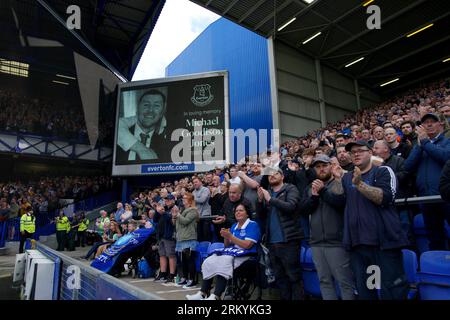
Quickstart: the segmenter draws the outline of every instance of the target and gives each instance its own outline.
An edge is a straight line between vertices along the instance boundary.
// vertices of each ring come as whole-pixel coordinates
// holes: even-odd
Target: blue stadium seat
[[[310,295],[314,297],[321,297],[320,284],[316,269],[312,257],[312,252],[311,248],[307,248],[304,255],[304,260],[302,264],[302,272],[303,276],[304,286],[305,293]]]
[[[423,253],[420,258],[420,271],[417,275],[419,292],[421,300],[450,300],[450,251],[429,251]]]
[[[224,248],[224,243],[220,242],[213,242],[215,243],[211,243],[208,248],[207,253],[208,255],[212,253],[214,250]]]
[[[416,241],[416,245],[419,253],[423,253],[424,252],[429,251],[429,241],[427,236],[427,232],[425,226],[422,214],[419,214],[414,217],[413,230],[415,237]]]
[[[305,258],[306,248],[302,246],[300,252],[300,264],[303,264],[305,260]]]
[[[208,249],[211,243],[209,241],[199,242],[198,244],[195,251],[199,253],[196,256],[196,268],[197,272],[201,272],[201,265],[203,261],[207,256]]]
[[[404,249],[403,251],[402,249],[403,257],[403,262],[404,270],[408,279],[408,281],[410,288],[408,295],[408,299],[413,299],[416,297],[417,293],[416,282],[417,284],[417,276],[418,264],[417,257],[415,252],[410,250]]]

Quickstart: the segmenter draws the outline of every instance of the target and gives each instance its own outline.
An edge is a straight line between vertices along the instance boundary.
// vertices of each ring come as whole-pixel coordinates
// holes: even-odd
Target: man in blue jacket
[[[405,170],[412,172],[417,172],[416,185],[419,196],[424,196],[439,195],[439,185],[441,173],[445,164],[450,157],[450,140],[444,137],[442,124],[439,119],[435,114],[430,113],[423,116],[421,120],[422,125],[417,127],[418,143],[411,152],[409,156],[404,163]],[[446,250],[446,234],[444,222],[445,218],[450,224],[450,204],[446,203],[438,203],[436,204],[424,204],[420,205],[428,235],[430,242],[430,250]]]
[[[344,191],[346,198],[346,203],[344,215],[344,226],[343,245],[350,253],[351,265],[355,280],[358,293],[358,299],[365,300],[378,300],[378,293],[376,289],[380,289],[381,299],[386,300],[393,300],[406,299],[408,291],[408,283],[403,269],[402,248],[408,245],[407,237],[401,226],[399,216],[394,206],[394,202],[397,189],[397,178],[390,167],[379,167],[372,165],[371,159],[373,152],[366,141],[358,141],[346,144],[346,149],[351,155],[355,168],[353,172],[346,173],[341,180],[336,176],[334,186],[330,189],[333,193],[338,194]]]

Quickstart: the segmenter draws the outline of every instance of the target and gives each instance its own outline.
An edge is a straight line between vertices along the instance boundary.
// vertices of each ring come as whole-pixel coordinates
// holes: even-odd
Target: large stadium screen
[[[212,169],[216,166],[226,164],[229,158],[228,145],[225,137],[228,127],[228,77],[226,72],[213,72],[202,74],[145,81],[131,82],[119,85],[118,91],[114,157],[113,164],[113,175],[143,175],[202,172]]]

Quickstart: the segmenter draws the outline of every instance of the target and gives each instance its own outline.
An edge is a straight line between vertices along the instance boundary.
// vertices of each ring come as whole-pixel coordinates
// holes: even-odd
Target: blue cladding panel
[[[272,116],[267,39],[260,36],[225,19],[221,18],[212,24],[177,57],[166,69],[166,76],[174,76],[212,71],[227,70],[229,74],[230,120],[230,129],[241,129],[246,130],[251,128],[260,129],[272,129]]]

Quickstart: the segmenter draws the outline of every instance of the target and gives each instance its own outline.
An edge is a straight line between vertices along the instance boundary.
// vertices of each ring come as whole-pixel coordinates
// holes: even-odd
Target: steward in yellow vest
[[[24,251],[24,245],[26,241],[26,239],[31,238],[32,238],[35,232],[35,217],[32,210],[31,211],[31,207],[27,207],[26,213],[22,215],[21,219],[20,220],[20,238],[19,253],[23,253]]]
[[[56,219],[55,221],[56,225],[56,232],[57,242],[58,244],[57,251],[64,251],[65,245],[66,247],[67,237],[67,233],[69,232],[70,228],[70,223],[68,219],[65,215],[63,210],[60,210],[59,215]]]
[[[86,230],[88,229],[89,221],[85,216],[85,213],[81,211],[80,216],[79,225],[77,235],[77,246],[85,247],[86,243]]]

